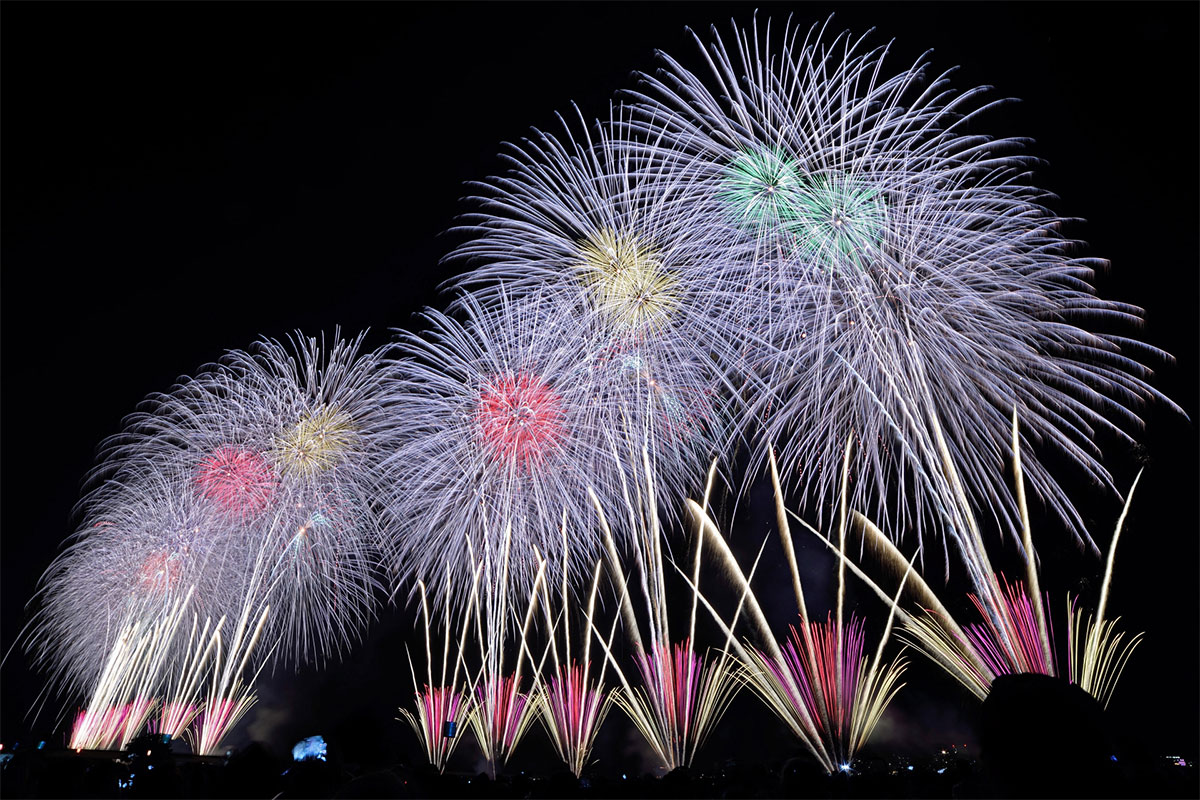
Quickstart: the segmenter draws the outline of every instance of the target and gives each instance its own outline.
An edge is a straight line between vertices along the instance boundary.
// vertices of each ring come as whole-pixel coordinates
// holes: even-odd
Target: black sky
[[[0,643],[6,653],[27,616],[23,606],[75,522],[70,513],[97,445],[144,396],[257,337],[370,328],[376,345],[425,305],[445,305],[434,288],[451,274],[439,261],[451,242],[440,235],[463,209],[464,182],[498,172],[500,142],[518,139],[532,126],[555,129],[555,114],[576,101],[588,116],[604,115],[614,90],[632,87],[631,71],[653,69],[655,47],[699,67],[685,28],[750,21],[754,4],[89,4],[5,2],[2,13],[2,339],[0,561],[3,571]],[[930,47],[935,69],[961,65],[955,86],[993,85],[996,97],[1022,98],[980,120],[991,134],[1030,136],[1043,163],[1034,180],[1059,195],[1055,211],[1085,220],[1070,230],[1113,266],[1097,278],[1100,294],[1146,308],[1144,340],[1174,354],[1155,384],[1197,418],[1197,4],[764,4],[759,15],[816,22],[836,10],[834,29],[876,27],[875,42],[896,38],[891,61],[898,70]],[[1147,635],[1113,701],[1113,714],[1157,751],[1197,751],[1198,449],[1194,422],[1151,408],[1141,448],[1107,447],[1117,486],[1128,487],[1139,464],[1148,467],[1118,554],[1111,610]],[[402,650],[403,614],[387,612],[363,649],[344,666],[266,685],[257,731],[284,739],[327,724],[384,729],[408,694]],[[900,703],[898,717],[931,742],[964,722],[970,702],[930,691],[928,682]],[[39,680],[16,651],[0,672],[0,742],[19,734]],[[1065,545],[1047,545],[1056,597],[1103,566]],[[1086,505],[1098,542],[1106,542],[1120,507],[1112,498]],[[404,740],[397,721],[386,740]]]

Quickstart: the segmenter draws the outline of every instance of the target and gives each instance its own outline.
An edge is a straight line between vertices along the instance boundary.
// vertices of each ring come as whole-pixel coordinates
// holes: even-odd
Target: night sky
[[[685,29],[750,22],[755,5],[48,4],[3,3],[2,461],[0,646],[9,654],[0,673],[0,742],[24,735],[30,705],[43,684],[14,643],[39,578],[76,524],[71,512],[98,445],[145,396],[258,337],[369,329],[368,345],[382,344],[425,305],[446,305],[435,289],[453,269],[438,262],[454,242],[441,234],[463,210],[464,183],[501,171],[500,146],[536,127],[558,133],[556,115],[577,102],[587,117],[604,116],[615,90],[633,87],[633,70],[653,70],[655,47],[698,69],[703,65]],[[834,30],[876,28],[873,43],[896,39],[889,61],[897,71],[930,48],[935,70],[961,65],[954,86],[994,85],[993,97],[1021,97],[976,123],[989,133],[1032,137],[1038,185],[1057,193],[1056,212],[1083,220],[1067,231],[1113,265],[1096,279],[1100,295],[1146,308],[1142,339],[1175,355],[1176,363],[1159,365],[1154,384],[1197,419],[1197,4],[760,4],[758,14],[810,24],[836,11]],[[1109,708],[1114,718],[1155,753],[1197,754],[1198,449],[1195,423],[1164,409],[1150,408],[1138,449],[1106,441],[1107,464],[1123,490],[1147,466],[1117,556],[1110,610],[1129,629],[1147,631]],[[394,709],[412,698],[402,646],[412,615],[387,607],[361,647],[343,665],[265,680],[260,704],[234,736],[260,738],[281,749],[309,733],[332,733],[375,760],[416,755],[416,742]],[[908,684],[878,732],[877,748],[917,750],[969,737],[974,700],[917,658]],[[712,756],[776,757],[789,751],[783,729],[743,698],[709,745]],[[1094,606],[1103,564],[1044,528],[1038,541],[1047,563],[1042,585],[1057,599],[1076,589]],[[1120,510],[1118,499],[1084,492],[1076,498],[1103,548]],[[597,751],[610,764],[638,750],[631,727],[613,711]],[[808,543],[801,550],[814,594],[831,565]],[[551,756],[540,732],[534,731],[516,755],[518,765]],[[750,503],[744,539],[761,542],[766,519]],[[872,618],[885,613],[863,593],[862,611]],[[787,611],[786,575],[779,577],[778,607]],[[1012,546],[996,545],[1010,569],[1016,568]]]

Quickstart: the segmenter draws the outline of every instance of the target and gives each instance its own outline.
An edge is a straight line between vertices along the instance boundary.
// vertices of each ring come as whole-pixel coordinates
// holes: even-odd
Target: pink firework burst
[[[201,461],[196,480],[205,497],[214,501],[226,511],[246,515],[253,515],[264,509],[274,494],[277,484],[275,472],[267,461],[259,454],[254,451],[233,446],[224,446],[218,448]]]
[[[1046,616],[1049,653],[1044,652],[1040,640],[1037,610],[1029,593],[1021,581],[1010,582],[1000,573],[993,581],[994,589],[993,596],[1001,600],[989,614],[988,604],[974,593],[968,595],[985,622],[965,625],[964,630],[975,651],[995,675],[1025,673],[1033,673],[1054,676],[1059,673],[1052,657],[1054,650],[1053,631]]]
[[[180,559],[169,552],[164,550],[158,550],[151,553],[142,563],[137,575],[138,587],[145,592],[156,595],[160,595],[175,587],[180,573]]]
[[[560,446],[566,437],[565,414],[562,398],[538,376],[524,372],[494,376],[480,389],[475,418],[481,443],[495,462],[513,465],[524,472],[543,464],[546,457]]]

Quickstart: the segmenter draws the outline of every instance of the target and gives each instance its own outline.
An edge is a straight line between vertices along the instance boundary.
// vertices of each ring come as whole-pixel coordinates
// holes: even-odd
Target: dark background
[[[0,644],[8,657],[0,674],[0,742],[53,725],[53,712],[33,722],[25,716],[42,684],[14,643],[39,576],[73,528],[72,510],[97,445],[144,396],[259,336],[371,328],[369,344],[381,343],[425,304],[445,305],[434,288],[451,274],[439,261],[451,244],[441,233],[462,210],[463,183],[501,170],[498,147],[534,126],[556,130],[555,114],[577,101],[587,116],[605,115],[613,91],[632,85],[631,71],[654,69],[653,48],[662,48],[697,70],[702,66],[684,28],[750,21],[754,5],[41,4],[8,2],[2,6],[3,110],[2,459]],[[890,63],[898,71],[930,47],[935,70],[961,65],[955,86],[993,85],[995,97],[1020,97],[979,122],[991,133],[1033,137],[1032,152],[1045,159],[1034,180],[1060,196],[1055,211],[1085,220],[1068,231],[1113,265],[1096,279],[1100,294],[1146,308],[1143,339],[1174,354],[1154,382],[1197,419],[1197,8],[1196,4],[761,4],[759,17],[793,14],[804,27],[836,11],[834,30],[877,28],[874,43],[896,38]],[[1154,752],[1197,756],[1197,443],[1194,422],[1151,408],[1139,449],[1106,442],[1109,465],[1123,490],[1142,463],[1147,467],[1118,554],[1110,609],[1128,629],[1147,631],[1110,708],[1115,721]],[[402,645],[412,617],[387,608],[365,643],[340,667],[264,680],[260,703],[233,739],[255,736],[280,749],[311,733],[335,734],[369,761],[416,754],[415,741],[394,710],[412,697]],[[973,700],[920,661],[877,734],[876,748],[919,752],[960,739],[972,743]],[[765,759],[788,753],[787,736],[743,698],[719,730],[708,753]],[[1075,589],[1094,607],[1103,565],[1043,528],[1044,587],[1058,599]],[[1103,548],[1120,509],[1116,498],[1085,494],[1078,500]],[[639,748],[629,725],[614,712],[597,752],[610,765]],[[813,595],[830,586],[828,565],[808,543],[802,549]],[[766,524],[753,504],[737,535],[756,545]],[[518,767],[549,755],[540,731],[518,753]],[[776,613],[787,620],[787,578],[776,570]],[[997,547],[1001,564],[1015,570],[1011,548]],[[883,613],[864,596],[862,610],[876,621]]]

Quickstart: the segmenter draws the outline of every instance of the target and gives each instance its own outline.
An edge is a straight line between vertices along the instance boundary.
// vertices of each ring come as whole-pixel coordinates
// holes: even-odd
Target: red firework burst
[[[205,497],[215,501],[226,511],[250,515],[261,511],[272,497],[277,483],[274,471],[262,456],[252,451],[235,447],[228,446],[218,448],[201,462],[196,480]]]
[[[539,465],[564,441],[566,434],[563,399],[538,376],[522,373],[495,376],[481,388],[476,413],[476,422],[481,443],[495,461],[514,464],[523,471]]]

